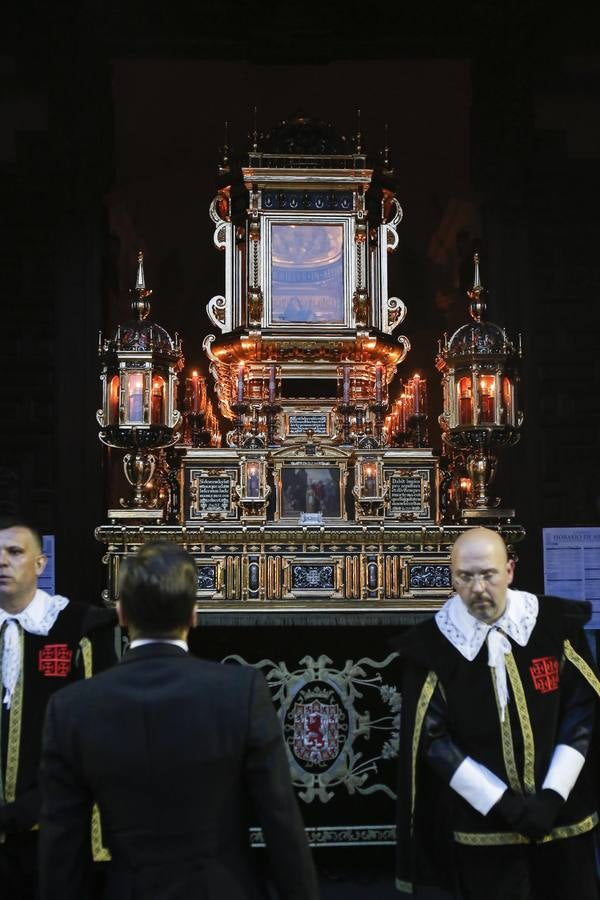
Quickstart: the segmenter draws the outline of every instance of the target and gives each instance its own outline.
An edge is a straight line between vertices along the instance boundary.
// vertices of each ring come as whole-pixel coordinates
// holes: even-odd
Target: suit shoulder
[[[236,662],[217,662],[204,659],[190,655],[189,660],[196,668],[198,673],[222,683],[227,684],[236,685],[251,684],[256,678],[260,674],[258,670],[251,666],[246,664],[239,664]]]

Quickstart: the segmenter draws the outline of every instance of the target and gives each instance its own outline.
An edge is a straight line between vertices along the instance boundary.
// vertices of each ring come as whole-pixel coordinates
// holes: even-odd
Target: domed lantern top
[[[152,290],[146,288],[145,281],[143,258],[143,253],[140,249],[138,253],[138,264],[135,288],[130,292],[133,320],[123,325],[119,325],[112,343],[115,350],[131,351],[135,352],[153,350],[167,352],[171,351],[180,352],[180,348],[163,327],[149,320],[150,307],[149,298],[152,294]]]
[[[180,425],[181,417],[176,407],[177,374],[183,366],[183,356],[180,339],[176,336],[174,341],[164,328],[149,320],[150,307],[149,298],[152,293],[145,285],[143,254],[141,249],[138,254],[137,274],[135,288],[131,291],[133,320],[118,327],[113,339],[100,340],[99,352],[102,368],[103,404],[96,416],[102,428],[99,439],[112,446],[131,446],[135,430],[135,445],[154,446],[166,446],[178,439],[172,433]]]
[[[465,431],[476,431],[484,427],[488,432],[480,434],[480,442],[489,442],[491,438],[490,430],[519,429],[523,414],[517,408],[518,361],[521,355],[520,340],[517,347],[509,340],[504,329],[494,323],[485,320],[486,306],[485,298],[486,292],[480,281],[479,256],[476,252],[474,256],[474,285],[467,293],[470,299],[469,310],[472,321],[462,326],[441,346],[436,362],[437,369],[443,373],[444,409],[440,421],[446,443],[462,446],[465,440],[459,435]],[[493,439],[503,443],[509,442],[498,433]]]
[[[454,355],[471,354],[506,354],[509,350],[514,350],[507,340],[505,330],[494,323],[484,321],[487,305],[485,300],[486,292],[480,280],[479,255],[475,252],[474,257],[475,274],[473,287],[467,292],[470,299],[469,312],[473,321],[460,327],[452,336],[448,343],[447,352]]]

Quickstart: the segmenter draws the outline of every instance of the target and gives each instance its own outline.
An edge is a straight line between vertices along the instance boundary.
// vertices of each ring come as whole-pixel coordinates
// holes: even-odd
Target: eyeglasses
[[[491,571],[477,573],[459,572],[454,576],[456,581],[465,586],[470,587],[477,581],[480,579],[485,585],[493,585],[498,579],[500,574],[496,571]]]

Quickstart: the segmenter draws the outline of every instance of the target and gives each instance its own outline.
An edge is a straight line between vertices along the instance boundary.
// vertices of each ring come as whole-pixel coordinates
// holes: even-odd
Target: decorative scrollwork
[[[212,221],[218,226],[227,223],[229,211],[229,198],[225,193],[220,192],[212,199],[209,209],[209,214]]]
[[[395,213],[391,220],[387,223],[391,228],[395,229],[399,225],[402,220],[403,216],[403,211],[401,205],[396,197],[391,197],[390,200],[395,209]]]
[[[215,334],[207,334],[204,339],[202,343],[202,347],[208,358],[212,363],[218,364],[221,361],[214,354],[212,351],[212,345],[216,339]],[[211,366],[211,372],[214,378],[214,372]]]
[[[222,250],[226,249],[226,240],[228,224],[223,222],[219,227],[215,229],[213,236],[213,241],[217,249]]]
[[[386,244],[387,252],[393,252],[397,248],[399,241],[399,237],[396,229],[388,225],[384,226],[386,237]]]
[[[411,348],[410,340],[404,335],[399,335],[397,339],[398,343],[402,345],[402,355],[398,361],[397,360],[398,364],[404,361],[405,358]]]
[[[389,327],[395,327],[403,322],[407,313],[407,308],[404,302],[400,298],[394,297],[389,297],[386,304],[387,310],[387,323]]]
[[[226,317],[227,301],[225,297],[221,295],[213,296],[207,305],[207,312],[214,325],[222,331],[226,328]]]

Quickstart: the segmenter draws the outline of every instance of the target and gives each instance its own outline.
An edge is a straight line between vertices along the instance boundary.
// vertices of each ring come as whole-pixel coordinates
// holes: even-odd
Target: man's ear
[[[190,616],[189,623],[188,623],[190,630],[198,626],[197,612],[195,608],[191,611]]]
[[[510,558],[507,562],[507,570],[508,578],[507,585],[510,585],[513,581],[515,569],[515,560]]]
[[[35,566],[36,576],[39,578],[43,573],[47,565],[48,561],[48,557],[43,552],[35,559]]]
[[[119,600],[117,600],[116,607],[117,614],[119,625],[124,628],[128,628],[128,620]]]

